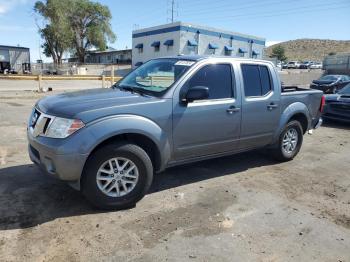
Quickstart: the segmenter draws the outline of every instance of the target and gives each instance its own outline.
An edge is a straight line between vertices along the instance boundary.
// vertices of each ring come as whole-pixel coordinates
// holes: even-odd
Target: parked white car
[[[296,61],[291,61],[287,63],[287,68],[290,69],[298,69],[300,66],[300,62]]]
[[[311,65],[310,68],[311,69],[322,69],[323,65],[322,63],[315,63]]]

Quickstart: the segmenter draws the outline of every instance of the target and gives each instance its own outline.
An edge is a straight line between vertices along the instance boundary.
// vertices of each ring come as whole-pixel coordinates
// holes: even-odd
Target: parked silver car
[[[287,64],[287,69],[299,69],[300,65],[301,64],[297,61],[289,61]]]

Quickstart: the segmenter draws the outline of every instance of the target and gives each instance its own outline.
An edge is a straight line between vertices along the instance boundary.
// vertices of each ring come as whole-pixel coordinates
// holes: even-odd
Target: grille
[[[30,122],[30,126],[34,128],[37,123],[38,120],[41,114],[37,109],[34,109],[34,110],[31,117]]]
[[[46,133],[47,130],[52,119],[52,117],[48,115],[41,113],[39,110],[35,109],[31,117],[30,124],[30,129],[32,133],[34,136],[38,136]]]

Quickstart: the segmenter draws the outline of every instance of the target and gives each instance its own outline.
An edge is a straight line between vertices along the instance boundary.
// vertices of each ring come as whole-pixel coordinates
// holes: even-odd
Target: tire
[[[302,145],[303,139],[303,130],[301,125],[299,121],[293,120],[289,122],[288,122],[283,130],[280,135],[278,140],[272,148],[271,152],[273,156],[276,160],[281,161],[283,162],[292,160],[298,153],[299,152]],[[294,134],[294,130],[296,132],[297,138],[296,144],[293,149],[289,153],[283,146],[283,140],[287,138],[287,140],[289,139],[287,133],[289,131]],[[288,147],[288,142],[287,145]]]
[[[150,158],[146,152],[140,147],[134,144],[125,143],[107,145],[99,149],[89,157],[84,168],[81,185],[83,195],[96,207],[101,209],[118,210],[134,207],[138,201],[142,199],[149,189],[151,185],[153,177],[153,166]],[[126,167],[121,169],[125,163]]]

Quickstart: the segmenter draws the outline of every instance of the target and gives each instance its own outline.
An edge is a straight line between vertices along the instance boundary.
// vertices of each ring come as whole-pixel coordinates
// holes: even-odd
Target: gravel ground
[[[289,261],[350,261],[350,127],[334,123],[328,123],[310,135],[305,135],[303,149],[293,161],[285,163],[275,162],[262,152],[251,152],[170,169],[156,176],[152,188],[146,197],[133,209],[115,212],[101,212],[93,209],[81,195],[64,183],[43,175],[29,160],[26,150],[26,122],[32,106],[42,95],[31,92],[0,92],[0,261]]]

